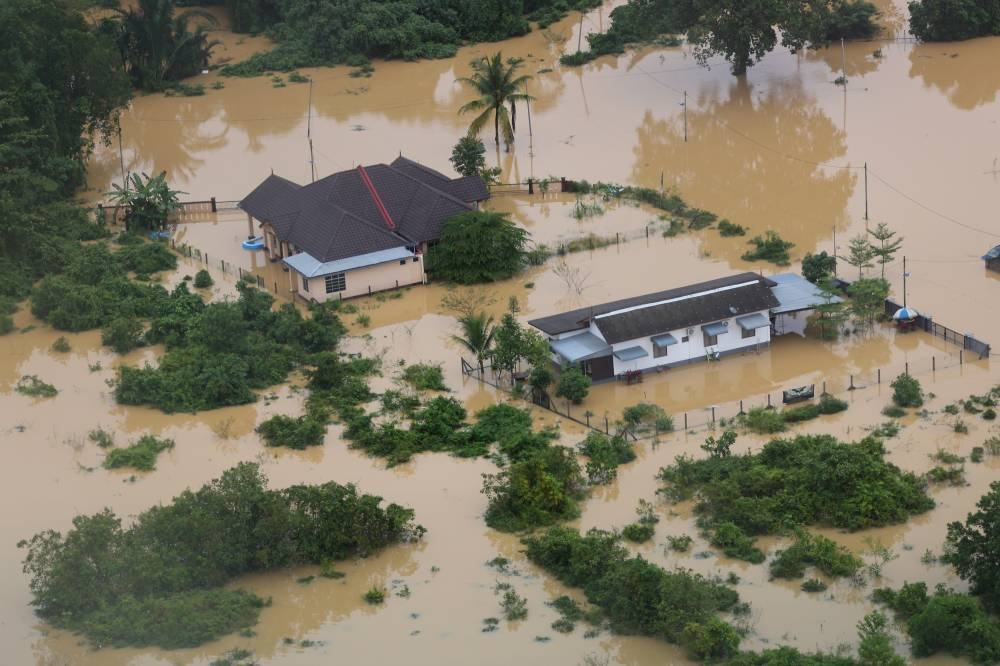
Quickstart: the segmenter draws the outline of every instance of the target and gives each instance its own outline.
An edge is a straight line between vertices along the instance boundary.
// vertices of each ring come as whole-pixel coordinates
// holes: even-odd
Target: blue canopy
[[[723,322],[714,322],[716,323],[706,324],[701,327],[704,332],[709,335],[718,335],[726,333],[728,329],[727,325]]]
[[[629,361],[648,356],[648,352],[640,346],[634,346],[621,350],[615,351],[614,356],[622,361]]]

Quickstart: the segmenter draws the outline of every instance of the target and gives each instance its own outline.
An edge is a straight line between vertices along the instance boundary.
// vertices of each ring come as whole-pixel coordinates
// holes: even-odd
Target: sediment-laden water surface
[[[163,352],[155,346],[120,358],[101,346],[99,333],[67,334],[72,352],[50,351],[58,333],[20,311],[17,332],[0,339],[0,427],[9,460],[0,484],[7,509],[0,520],[0,590],[5,600],[0,626],[11,664],[203,664],[234,647],[246,647],[263,663],[578,663],[595,652],[621,664],[682,663],[680,651],[653,639],[552,631],[556,612],[544,604],[567,590],[524,560],[518,539],[486,528],[480,475],[493,471],[493,463],[429,453],[393,470],[348,448],[332,425],[325,446],[300,452],[266,450],[252,428],[273,414],[302,412],[301,378],[278,388],[250,406],[178,415],[116,405],[107,384],[119,363],[140,363]],[[272,171],[301,183],[311,179],[307,126],[312,134],[317,175],[405,155],[446,172],[451,148],[468,124],[455,110],[470,97],[455,78],[468,74],[470,59],[498,50],[524,59],[534,100],[530,116],[519,114],[515,147],[487,152],[508,182],[561,177],[676,189],[687,201],[747,227],[751,235],[772,229],[794,243],[793,262],[808,252],[844,250],[848,238],[883,220],[904,237],[903,252],[885,271],[900,298],[903,286],[902,254],[907,255],[907,302],[955,329],[998,342],[1000,281],[985,270],[979,256],[1000,238],[993,216],[1000,199],[997,137],[1000,38],[920,46],[905,37],[905,7],[881,2],[891,38],[798,55],[779,49],[737,80],[722,61],[701,68],[686,47],[645,49],[571,70],[558,66],[558,54],[576,47],[579,16],[516,40],[465,48],[453,59],[414,63],[377,62],[371,78],[350,78],[347,68],[302,70],[314,80],[311,105],[308,83],[274,87],[271,78],[233,79],[203,74],[204,97],[138,96],[123,117],[124,169],[166,173],[185,199],[239,200]],[[259,460],[274,487],[335,479],[413,507],[428,532],[423,541],[342,566],[346,579],[297,583],[312,567],[257,575],[233,583],[274,599],[251,637],[232,636],[194,650],[95,650],[74,636],[45,626],[34,617],[17,541],[45,528],[67,529],[73,516],[109,507],[126,517],[202,484],[242,460]],[[795,429],[859,438],[889,400],[888,379],[909,367],[934,394],[928,418],[909,417],[888,446],[892,462],[919,473],[933,466],[928,454],[941,447],[964,456],[997,428],[970,418],[970,434],[956,434],[942,406],[999,382],[988,360],[960,359],[955,346],[927,336],[880,329],[877,335],[826,342],[793,336],[778,338],[769,350],[661,373],[638,385],[602,384],[573,414],[615,418],[624,406],[646,399],[695,424],[733,414],[740,399],[759,405],[785,387],[824,382],[852,407]],[[551,248],[585,234],[622,235],[624,241],[593,252],[573,252],[488,289],[497,314],[516,296],[523,319],[746,270],[793,270],[742,261],[746,238],[724,238],[711,229],[668,237],[639,234],[657,216],[654,210],[597,200],[603,213],[577,221],[572,194],[496,196],[487,206],[506,212]],[[696,538],[692,554],[712,549],[697,533],[690,506],[659,503],[656,537],[635,550],[656,563],[742,579],[736,588],[752,606],[745,645],[756,648],[780,644],[828,651],[856,643],[855,623],[871,608],[868,591],[841,580],[820,596],[768,579],[767,566],[665,551],[665,536],[686,533]],[[365,328],[350,314],[348,350],[383,355],[385,372],[373,388],[388,388],[399,360],[443,363],[448,386],[473,411],[507,397],[460,372],[453,314],[442,305],[446,286],[411,287],[399,299],[360,298],[355,305],[371,319]],[[996,475],[1000,461],[966,465],[967,487],[934,487],[937,508],[902,525],[854,534],[822,531],[859,554],[878,541],[898,554],[874,584],[894,585],[918,579],[965,588],[948,567],[922,562],[924,551],[940,552],[947,522],[963,518]],[[705,428],[639,443],[639,459],[623,468],[616,483],[593,491],[576,526],[612,528],[634,521],[638,499],[655,500],[657,469],[681,453],[698,454]],[[175,238],[227,264],[260,273],[268,289],[286,295],[281,269],[238,247],[247,225],[237,213],[221,213],[206,221],[184,223]],[[149,432],[177,441],[148,474],[101,469],[102,453],[86,436],[96,426],[112,431],[120,445]],[[508,581],[528,600],[529,618],[483,633],[482,619],[500,615],[497,581]],[[122,176],[117,145],[93,156],[86,196],[95,202]],[[33,373],[58,386],[55,399],[30,399],[13,392],[16,380]],[[241,58],[267,42],[222,32],[221,58]],[[564,444],[578,441],[584,429],[549,412],[535,410],[536,423],[562,425]],[[371,607],[360,596],[374,582],[411,593]],[[583,18],[584,32],[606,28],[611,2]],[[233,294],[233,279],[212,264],[218,299]],[[517,573],[502,574],[484,564],[498,554],[510,558]],[[765,439],[747,434],[736,448],[758,449]],[[170,284],[201,266],[185,259]],[[578,277],[569,282],[552,269],[561,261]]]

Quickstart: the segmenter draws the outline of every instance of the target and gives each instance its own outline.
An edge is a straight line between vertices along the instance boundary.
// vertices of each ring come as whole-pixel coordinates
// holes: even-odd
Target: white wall
[[[614,370],[616,375],[631,370],[642,370],[706,359],[706,351],[703,332],[700,325],[695,325],[691,334],[687,335],[687,328],[662,332],[657,334],[670,333],[677,341],[675,345],[670,345],[666,356],[654,357],[651,336],[612,344],[613,351],[617,351],[637,346],[642,347],[649,355],[630,361],[624,361],[614,358]],[[722,354],[738,350],[753,349],[758,345],[764,345],[770,342],[770,327],[766,326],[756,329],[754,337],[742,338],[743,331],[734,317],[727,320],[728,326],[726,333],[719,334],[717,344],[709,348]],[[592,323],[590,331],[600,336],[596,326]],[[769,310],[759,311],[765,318],[769,317]],[[689,338],[688,342],[681,342],[685,335]],[[752,313],[742,313],[740,317],[748,316]]]
[[[322,301],[354,297],[424,282],[426,278],[424,270],[423,255],[415,255],[418,260],[406,259],[405,264],[400,264],[398,260],[352,270],[346,272],[346,291],[326,294],[324,276],[314,277],[309,280],[309,292],[302,289],[302,275],[292,269],[289,274],[294,276],[294,287],[300,296],[309,300]]]

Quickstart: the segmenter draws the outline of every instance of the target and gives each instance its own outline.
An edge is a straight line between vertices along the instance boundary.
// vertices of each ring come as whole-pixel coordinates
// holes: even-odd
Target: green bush
[[[803,582],[800,587],[804,591],[810,593],[816,593],[826,591],[828,588],[827,584],[815,578],[810,578]]]
[[[116,353],[124,354],[142,345],[142,337],[143,327],[141,322],[133,317],[118,317],[110,322],[102,329],[101,340],[103,345],[111,347]]]
[[[441,228],[440,240],[429,252],[427,258],[427,271],[437,278],[462,284],[492,282],[507,279],[521,271],[525,263],[529,234],[519,227],[504,214],[479,211],[473,211],[457,215],[445,221]]]
[[[578,463],[570,450],[564,447],[548,445],[544,448],[534,452],[497,473],[484,476],[482,493],[486,495],[488,503],[485,519],[489,526],[502,531],[517,531],[551,524],[576,517],[579,512],[577,501],[584,496],[584,483]]]
[[[903,408],[897,405],[893,404],[894,405],[888,405],[881,410],[881,413],[885,416],[892,418],[900,418],[906,415],[908,413]]]
[[[773,409],[765,408],[751,408],[745,416],[745,421],[747,428],[756,433],[767,434],[771,434],[781,432],[786,429],[786,425],[785,420],[781,413]]]
[[[720,236],[727,237],[744,236],[746,233],[746,229],[741,225],[732,223],[727,219],[719,220],[718,229]]]
[[[835,398],[832,394],[824,394],[820,397],[819,406],[819,411],[823,414],[833,414],[848,410],[849,404],[847,401]]]
[[[753,245],[754,249],[743,254],[741,258],[746,261],[764,260],[782,266],[787,266],[791,262],[788,251],[795,244],[784,240],[775,232],[769,230],[762,236],[757,236],[750,240],[749,244]]]
[[[722,660],[734,656],[738,653],[741,636],[733,626],[714,616],[708,618],[703,622],[693,622],[685,625],[680,641],[691,658],[700,661],[711,661]]]
[[[322,445],[326,429],[325,423],[316,420],[308,416],[292,417],[284,415],[275,415],[257,426],[256,431],[264,440],[266,445],[272,447],[282,446],[300,450],[313,446]]]
[[[630,462],[636,458],[633,446],[622,436],[610,436],[592,430],[578,446],[578,450],[589,459],[585,469],[591,484],[607,484],[617,477],[617,466]]]
[[[128,467],[143,471],[149,471],[155,469],[156,460],[160,452],[174,448],[174,441],[170,439],[160,439],[150,435],[144,435],[136,442],[128,447],[122,448],[113,448],[109,450],[102,465],[107,469],[112,469]]]
[[[689,535],[679,535],[677,536],[667,536],[667,543],[670,550],[677,552],[687,552],[690,550],[693,540]]]
[[[242,463],[201,488],[183,493],[169,503],[151,508],[123,527],[121,519],[109,510],[90,516],[77,516],[67,534],[47,530],[18,545],[27,549],[23,570],[30,576],[33,604],[40,617],[62,628],[80,632],[95,644],[156,645],[167,648],[188,647],[253,624],[262,601],[253,595],[223,588],[229,581],[248,573],[296,565],[367,556],[390,544],[421,537],[424,529],[412,523],[413,511],[393,503],[383,508],[379,497],[359,494],[354,486],[329,483],[314,486],[296,485],[280,490],[269,490],[256,464]]]
[[[31,397],[53,397],[58,394],[58,390],[51,384],[45,382],[35,375],[25,375],[20,378],[15,387],[15,392]]]
[[[556,396],[565,398],[575,404],[581,404],[588,394],[592,381],[590,377],[584,374],[582,370],[576,366],[571,366],[563,369],[560,375],[556,391]]]
[[[610,621],[612,629],[620,633],[651,636],[682,645],[697,653],[704,645],[701,632],[691,632],[685,637],[685,629],[693,623],[705,625],[717,620],[715,613],[733,609],[740,599],[735,591],[685,570],[667,571],[641,558],[630,558],[614,534],[593,530],[583,535],[570,528],[554,527],[541,534],[523,539],[528,558],[566,585],[582,588],[588,600],[602,609]],[[712,633],[729,635],[715,627]]]
[[[786,549],[778,551],[770,566],[771,577],[788,579],[803,578],[807,566],[812,566],[830,577],[850,577],[861,567],[862,562],[845,548],[825,537],[800,530],[797,534],[795,542]]]
[[[426,390],[447,391],[448,389],[444,381],[443,370],[442,365],[436,365],[419,363],[410,365],[404,368],[401,376],[402,380],[418,390]]]
[[[828,435],[801,435],[791,439],[776,439],[765,445],[759,453],[699,459],[679,455],[672,466],[661,468],[659,476],[665,485],[661,492],[671,500],[682,500],[697,495],[695,510],[713,524],[731,522],[748,535],[779,533],[797,525],[827,525],[854,530],[902,522],[912,515],[927,511],[934,506],[921,479],[884,461],[885,449],[880,439],[868,437],[856,443],[843,443]],[[880,498],[876,503],[869,500],[874,496]]]
[[[743,560],[753,563],[760,563],[764,561],[765,557],[764,553],[754,545],[754,539],[749,537],[736,525],[731,522],[724,522],[717,525],[711,539],[712,545],[720,548],[727,557]]]
[[[177,265],[177,259],[175,254],[169,250],[165,244],[160,242],[147,242],[140,244],[131,244],[123,247],[114,255],[124,269],[139,274],[148,275],[162,271],[175,269]]]
[[[895,378],[890,385],[893,390],[892,400],[896,406],[904,408],[922,406],[924,401],[923,391],[918,380],[910,375],[906,374],[902,374]]]
[[[622,537],[629,541],[637,543],[643,543],[651,539],[655,532],[655,526],[650,524],[638,522],[626,525],[622,530]]]
[[[193,287],[200,289],[208,288],[214,285],[214,281],[209,272],[205,269],[200,269],[195,275],[193,282]]]

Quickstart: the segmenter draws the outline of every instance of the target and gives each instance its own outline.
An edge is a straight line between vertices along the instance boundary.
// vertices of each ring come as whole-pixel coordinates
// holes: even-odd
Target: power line
[[[1000,234],[992,232],[964,223],[937,210],[919,201],[903,192],[888,182],[883,178],[873,171],[869,170],[870,174],[888,188],[896,193],[900,196],[921,208],[944,220],[972,231],[996,238],[1000,238]]]

